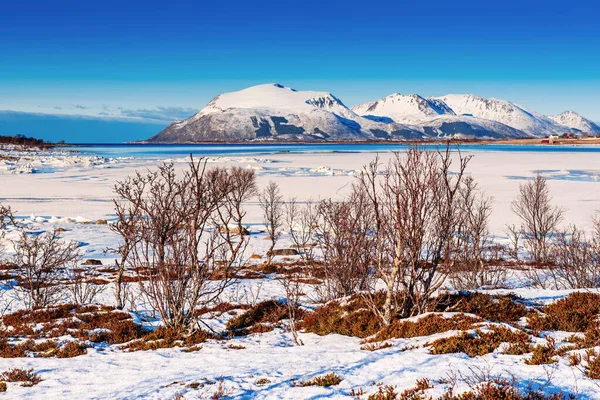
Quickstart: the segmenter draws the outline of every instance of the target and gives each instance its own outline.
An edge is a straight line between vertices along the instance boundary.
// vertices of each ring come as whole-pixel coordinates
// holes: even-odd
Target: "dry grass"
[[[491,295],[475,292],[459,292],[461,293],[444,295],[438,297],[432,311],[448,311],[468,313],[474,314],[488,321],[501,323],[514,323],[518,321],[527,314],[527,309],[518,296],[514,295]]]
[[[529,336],[525,333],[521,331],[512,331],[511,329],[501,326],[497,326],[486,332],[477,329],[474,333],[463,332],[461,335],[436,340],[430,344],[432,347],[432,354],[465,353],[471,357],[480,356],[493,352],[503,343],[510,343],[521,348],[523,354],[529,350],[530,342]]]
[[[286,305],[274,300],[267,300],[252,307],[244,313],[229,320],[226,329],[237,335],[244,335],[252,333],[258,333],[267,332],[273,329],[272,325],[281,320],[288,318],[288,309]],[[300,317],[302,314],[301,310],[297,310]]]
[[[326,387],[333,386],[337,385],[343,381],[336,373],[331,372],[324,375],[318,376],[308,380],[299,382],[294,384],[294,386],[302,387],[313,386],[317,386]]]
[[[395,320],[389,325],[383,328],[375,335],[365,340],[368,342],[377,342],[387,340],[393,338],[409,338],[423,336],[428,336],[439,333],[455,330],[467,330],[472,329],[476,325],[484,321],[480,318],[459,314],[447,318],[439,314],[429,314],[414,321]]]
[[[534,314],[528,317],[528,324],[531,329],[538,331],[556,331],[583,332],[591,329],[595,329],[597,325],[597,318],[600,311],[600,295],[594,293],[574,292],[568,296],[541,308],[542,314]]]
[[[128,343],[121,347],[121,349],[131,351],[140,351],[155,350],[163,348],[183,347],[190,351],[190,349],[199,350],[198,345],[205,342],[210,336],[206,331],[199,330],[190,335],[184,334],[183,332],[172,329],[160,327],[155,330],[148,333],[140,339],[135,340]]]
[[[0,376],[0,379],[7,382],[21,382],[21,386],[32,386],[37,384],[42,381],[41,377],[31,369],[26,370],[24,369],[14,368],[3,372]]]

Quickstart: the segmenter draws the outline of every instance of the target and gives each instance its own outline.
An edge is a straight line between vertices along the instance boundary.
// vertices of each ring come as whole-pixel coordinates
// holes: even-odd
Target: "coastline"
[[[356,145],[382,145],[386,144],[395,145],[417,145],[424,144],[431,145],[433,144],[444,145],[448,143],[453,144],[486,145],[541,145],[545,146],[568,145],[600,145],[600,136],[580,139],[555,139],[552,144],[542,142],[545,138],[503,139],[498,140],[490,139],[434,139],[412,140],[387,140],[375,141],[371,140],[351,141],[337,140],[333,141],[221,141],[176,142],[159,142],[137,141],[121,143],[70,143],[69,146],[76,146],[103,145],[107,146],[126,145],[161,146],[183,146],[206,145],[247,145],[251,146],[256,145],[284,146],[295,145],[324,145],[333,144]]]

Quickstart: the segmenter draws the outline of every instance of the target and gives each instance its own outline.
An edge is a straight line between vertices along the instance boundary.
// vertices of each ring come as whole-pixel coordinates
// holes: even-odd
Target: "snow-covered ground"
[[[424,338],[390,339],[391,347],[376,351],[361,350],[360,339],[336,335],[320,336],[310,333],[299,333],[304,346],[294,346],[290,333],[281,329],[234,339],[226,343],[210,339],[199,351],[187,353],[178,348],[149,351],[125,352],[114,347],[89,349],[86,355],[68,359],[50,358],[0,359],[0,372],[10,368],[34,368],[44,380],[32,388],[11,384],[4,398],[58,399],[73,398],[119,399],[140,398],[172,399],[180,392],[187,398],[208,398],[214,393],[221,378],[226,391],[232,398],[348,398],[352,389],[373,393],[379,383],[396,386],[398,391],[414,386],[415,380],[426,377],[437,383],[429,395],[441,394],[448,379],[476,371],[517,378],[522,387],[544,388],[546,392],[567,391],[585,399],[600,398],[600,383],[586,378],[583,370],[570,366],[563,357],[557,364],[532,366],[524,364],[523,357],[493,352],[484,356],[471,358],[463,354],[432,355],[424,343],[452,333],[440,334]],[[113,219],[112,186],[137,170],[155,166],[160,160],[131,159],[94,161],[72,153],[27,154],[29,164],[45,173],[17,174],[0,172],[0,202],[12,206],[21,222],[34,231],[50,230],[54,227],[64,227],[63,238],[79,241],[86,258],[100,259],[105,265],[111,264],[111,256],[103,251],[116,245],[117,238],[106,225],[89,222]],[[600,207],[600,158],[595,153],[475,152],[468,170],[487,194],[495,198],[490,230],[502,241],[506,225],[517,222],[510,210],[510,203],[517,193],[519,184],[539,173],[547,177],[556,204],[567,209],[565,220],[588,229],[593,212]],[[296,197],[299,201],[331,197],[339,199],[347,192],[357,170],[374,158],[374,153],[314,153],[310,154],[275,154],[257,157],[240,156],[213,157],[210,165],[239,165],[257,170],[259,186],[263,187],[271,180],[277,182],[285,196]],[[261,280],[241,280],[227,290],[223,300],[237,303],[252,297],[256,301],[283,297],[281,285],[267,277]],[[249,212],[247,219],[252,234],[247,255],[265,253],[269,244],[262,229],[258,204],[255,198],[248,206]],[[499,292],[514,292],[528,301],[549,302],[569,293],[565,291],[533,289],[521,285],[516,275],[512,280],[514,287]],[[296,387],[293,382],[335,371],[343,380],[339,385],[330,387]],[[22,305],[8,289],[0,300],[2,306],[10,304],[9,311],[20,309]],[[112,287],[108,287],[96,300],[105,304],[114,304]],[[206,322],[215,328],[223,327],[228,315],[224,314]],[[171,159],[178,167],[185,164],[185,159]],[[280,247],[290,246],[289,238],[284,236]],[[246,347],[238,350],[229,348],[230,343]],[[385,162],[391,155],[383,152],[380,159]],[[262,378],[268,379],[268,384],[256,384]],[[197,389],[189,385],[195,382],[202,384]]]

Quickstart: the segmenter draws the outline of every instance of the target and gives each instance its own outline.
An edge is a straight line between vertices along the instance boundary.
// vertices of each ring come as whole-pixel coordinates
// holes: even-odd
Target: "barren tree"
[[[114,188],[115,193],[119,199],[113,199],[117,221],[110,225],[110,230],[119,235],[120,241],[118,248],[110,248],[105,251],[112,252],[118,256],[115,260],[116,273],[115,278],[115,300],[117,309],[123,309],[125,302],[125,294],[123,288],[123,278],[129,261],[131,261],[130,255],[140,238],[136,233],[137,218],[140,218],[140,207],[143,203],[144,189],[145,183],[140,180],[141,175],[137,175],[116,184]]]
[[[176,329],[193,328],[194,311],[198,305],[210,302],[219,296],[231,280],[231,269],[240,261],[247,242],[244,238],[242,221],[245,215],[243,205],[256,191],[254,172],[239,168],[206,170],[206,161],[192,161],[179,179],[172,164],[166,164],[144,175],[137,173],[136,177],[119,183],[117,193],[120,197],[117,202],[138,203],[128,208],[128,212],[135,211],[128,219],[136,222],[132,226],[133,238],[128,241],[132,246],[126,258],[128,264],[147,269],[147,281],[141,281],[140,288],[167,327]]]
[[[434,293],[443,283],[443,276],[438,270],[447,260],[454,242],[452,237],[457,227],[459,189],[470,157],[464,157],[458,152],[459,163],[457,172],[451,171],[451,153],[448,145],[445,152],[427,151],[416,148],[409,149],[404,157],[395,152],[382,177],[378,178],[379,163],[378,158],[365,168],[359,179],[367,195],[374,214],[374,225],[372,231],[376,238],[374,264],[378,274],[385,284],[385,298],[382,308],[376,307],[376,301],[371,301],[374,310],[385,325],[390,323],[395,313],[403,317],[416,315],[424,311]],[[399,297],[401,302],[395,307],[395,302]]]
[[[369,272],[373,261],[374,238],[370,231],[373,225],[374,217],[365,192],[360,185],[354,185],[350,194],[346,200],[334,203],[331,199],[322,201],[318,206],[319,222],[317,226],[318,242],[322,251],[325,280],[325,293],[324,298],[328,300],[340,297],[352,295],[368,288],[370,276]]]
[[[600,254],[593,242],[588,240],[584,232],[575,226],[570,226],[567,230],[560,232],[556,235],[555,243],[552,247],[551,254],[555,265],[550,269],[550,273],[554,279],[555,285],[558,288],[578,289],[581,288],[595,288],[600,286]]]
[[[519,193],[517,197],[512,203],[511,208],[521,221],[521,230],[524,237],[525,246],[530,254],[531,259],[537,263],[547,262],[550,248],[550,243],[553,238],[558,227],[564,216],[564,209],[553,206],[546,179],[538,174],[535,179],[519,186]]]
[[[0,203],[0,231],[1,231],[7,228],[10,224],[14,224],[14,219],[12,211],[10,207],[11,206],[6,206]]]
[[[471,290],[486,286],[496,286],[503,282],[506,275],[505,269],[493,264],[492,242],[489,230],[489,220],[492,210],[492,199],[479,192],[477,184],[472,177],[466,177],[460,187],[457,205],[459,210],[457,231],[454,236],[454,252],[450,269],[451,281],[455,289],[464,290]]]
[[[522,234],[521,229],[514,225],[507,225],[507,229],[506,232],[508,240],[507,248],[507,252],[510,257],[517,263],[519,263],[519,254],[521,238]]]
[[[301,258],[305,265],[311,265],[314,261],[314,250],[317,239],[318,214],[317,209],[312,200],[308,200],[304,206],[300,206],[295,198],[291,198],[286,202],[285,209],[285,221],[290,233],[290,237],[293,245],[298,249]]]
[[[13,243],[15,253],[14,262],[17,267],[16,271],[21,278],[16,290],[22,294],[26,307],[30,309],[39,307],[43,307],[53,304],[64,290],[60,281],[64,274],[65,267],[70,263],[77,262],[80,258],[76,243],[63,241],[56,230],[38,235],[28,233],[23,231],[19,239]]]
[[[298,335],[297,322],[301,296],[304,294],[301,289],[300,282],[296,276],[292,275],[282,277],[279,281],[283,288],[286,298],[286,305],[288,312],[290,333],[291,332],[293,340],[296,345],[303,345],[303,342],[299,339]]]
[[[103,284],[99,284],[89,280],[86,276],[86,271],[80,268],[77,262],[73,262],[65,267],[66,277],[71,281],[66,286],[73,304],[80,305],[85,305],[94,302],[96,297],[105,290],[106,286]]]
[[[275,246],[281,234],[280,230],[283,224],[284,212],[283,196],[282,195],[278,185],[274,182],[270,181],[268,185],[259,196],[259,200],[263,215],[263,221],[266,227],[271,243],[270,247],[267,253],[267,265],[271,263]]]
[[[0,203],[0,242],[3,238],[5,233],[5,229],[10,225],[14,225],[15,222],[11,208]],[[0,256],[2,256],[3,247],[1,242],[0,245]]]

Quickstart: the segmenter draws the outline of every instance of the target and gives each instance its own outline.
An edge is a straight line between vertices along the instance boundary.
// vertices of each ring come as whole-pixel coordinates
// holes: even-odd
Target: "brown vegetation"
[[[13,368],[3,372],[0,376],[0,380],[8,382],[21,382],[21,386],[32,386],[37,384],[42,381],[41,377],[31,369],[26,370],[17,368]]]
[[[530,340],[528,335],[521,331],[514,331],[508,328],[501,326],[494,326],[488,331],[477,330],[473,333],[464,332],[460,335],[436,340],[431,343],[432,349],[432,354],[465,353],[471,357],[480,356],[493,352],[503,343],[518,344],[523,350],[521,355],[529,351]]]
[[[298,382],[293,385],[301,387],[312,386],[317,386],[326,387],[338,385],[342,380],[338,375],[333,372],[323,375],[314,377],[314,378],[304,381]]]
[[[554,331],[583,332],[587,330],[595,328],[598,324],[597,320],[600,313],[600,294],[581,292],[575,292],[566,297],[558,300],[541,308],[542,314],[533,314],[528,317],[528,326],[537,331]]]

